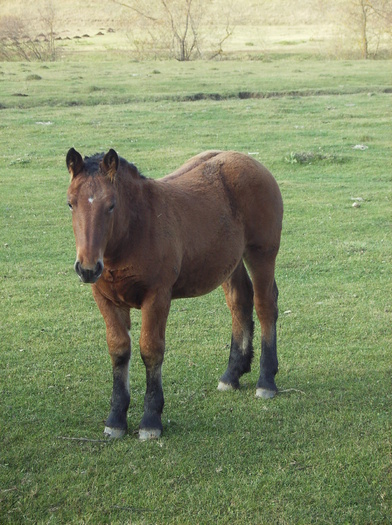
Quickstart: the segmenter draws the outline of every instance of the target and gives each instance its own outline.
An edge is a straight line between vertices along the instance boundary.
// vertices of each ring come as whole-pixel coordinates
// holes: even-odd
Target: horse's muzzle
[[[102,274],[104,266],[101,260],[98,261],[93,269],[86,269],[82,267],[81,263],[77,260],[74,266],[75,270],[82,282],[92,284],[96,282]]]

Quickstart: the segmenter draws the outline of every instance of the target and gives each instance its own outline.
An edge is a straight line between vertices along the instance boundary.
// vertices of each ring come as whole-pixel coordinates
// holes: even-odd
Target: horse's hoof
[[[273,398],[276,394],[277,393],[276,391],[263,388],[257,388],[256,392],[255,397],[265,399],[269,399]]]
[[[220,391],[230,391],[234,390],[234,387],[230,384],[225,383],[221,381],[220,381],[217,388]]]
[[[117,428],[105,427],[104,432],[105,436],[109,437],[111,439],[118,439],[123,437],[126,433],[126,429]]]
[[[157,439],[161,436],[161,430],[159,429],[139,429],[139,440],[141,441],[145,441]]]

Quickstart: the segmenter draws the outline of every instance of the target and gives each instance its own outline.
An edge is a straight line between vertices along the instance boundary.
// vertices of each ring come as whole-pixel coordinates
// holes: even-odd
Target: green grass
[[[2,148],[0,156],[0,283],[1,312],[0,393],[0,523],[153,524],[265,524],[383,524],[392,522],[391,248],[390,93],[389,62],[331,62],[284,60],[272,62],[172,63],[86,62],[46,64],[0,64],[0,93]],[[191,155],[212,147],[250,152],[269,167],[279,181],[285,204],[284,232],[276,269],[281,301],[278,334],[280,369],[277,381],[282,394],[268,402],[253,397],[258,374],[257,360],[237,393],[216,392],[217,382],[227,363],[230,338],[230,317],[221,289],[203,298],[173,302],[169,320],[164,375],[165,402],[163,439],[149,443],[138,443],[135,432],[142,414],[145,374],[138,350],[140,312],[132,313],[133,357],[131,371],[130,433],[120,442],[100,442],[111,393],[111,369],[106,347],[104,326],[88,286],[80,284],[73,270],[74,240],[65,198],[68,181],[64,156],[72,145],[86,155],[113,147],[150,177],[159,177],[176,168]],[[256,356],[260,345],[260,329],[255,330]],[[360,208],[351,207],[357,197],[363,198]],[[43,77],[39,82],[27,79],[31,74]],[[363,151],[352,148],[360,143],[369,147]],[[86,438],[92,441],[69,440],[65,438]],[[240,99],[239,92],[252,94]]]
[[[279,60],[267,62],[226,61],[222,62],[191,62],[187,63],[163,62],[98,61],[93,59],[83,62],[60,62],[44,65],[37,63],[0,63],[1,105],[7,108],[58,107],[111,106],[147,102],[184,101],[201,98],[220,98],[224,99],[278,97],[283,95],[302,96],[308,95],[377,94],[391,87],[388,72],[391,62],[385,61],[354,62],[346,61],[325,62],[321,61]],[[38,83],[35,79],[36,75],[42,77]]]

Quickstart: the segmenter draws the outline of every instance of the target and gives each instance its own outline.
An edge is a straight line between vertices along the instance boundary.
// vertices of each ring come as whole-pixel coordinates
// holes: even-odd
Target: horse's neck
[[[132,251],[132,247],[137,245],[141,242],[141,238],[145,233],[145,226],[150,223],[149,218],[151,211],[149,204],[151,197],[151,192],[149,188],[153,185],[153,181],[146,179],[137,178],[133,176],[121,181],[118,187],[116,213],[112,235],[105,254],[105,258],[117,261],[127,257]]]

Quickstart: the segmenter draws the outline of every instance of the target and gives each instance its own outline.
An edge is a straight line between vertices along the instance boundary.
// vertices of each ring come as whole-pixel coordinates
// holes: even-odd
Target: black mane
[[[106,153],[102,152],[103,153],[96,153],[90,157],[85,155],[84,162],[85,170],[88,175],[94,175],[98,173],[101,160],[102,160]],[[119,156],[120,163],[125,163],[133,170],[142,178],[147,178],[143,175],[142,175],[136,166],[125,159]]]

